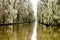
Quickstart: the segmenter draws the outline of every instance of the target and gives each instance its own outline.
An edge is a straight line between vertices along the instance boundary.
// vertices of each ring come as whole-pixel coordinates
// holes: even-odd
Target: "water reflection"
[[[0,27],[0,40],[31,40],[31,36],[33,31],[34,23],[29,23],[31,24],[28,23],[24,23],[26,24],[17,24],[13,26],[14,25],[9,25],[13,27],[12,28],[8,26],[4,26]],[[48,27],[44,26],[46,25],[38,24],[37,28],[38,26],[37,31],[38,36],[37,34],[38,38],[37,36],[38,40],[60,40],[60,28],[59,28],[55,26],[51,27],[53,26]]]
[[[57,26],[52,26],[46,27],[45,25],[39,24],[38,25],[38,32],[37,30],[38,34],[38,40],[60,40],[60,28]]]
[[[32,29],[34,24],[32,23],[33,24],[29,23],[31,24],[24,23],[26,24],[20,24],[14,25],[13,27],[13,25],[5,26],[0,27],[0,40],[30,40],[31,32],[32,34]],[[10,26],[12,26],[12,27],[13,28],[9,27]]]

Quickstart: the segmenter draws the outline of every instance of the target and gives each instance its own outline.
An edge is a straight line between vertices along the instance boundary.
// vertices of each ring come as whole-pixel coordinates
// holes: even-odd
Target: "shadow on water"
[[[22,24],[19,24],[6,26],[1,26],[0,29],[0,40],[30,40],[30,37],[32,33],[32,29],[34,24],[32,23],[26,23]]]
[[[0,27],[0,40],[31,40],[31,37],[33,29],[34,23],[29,23],[31,24],[27,23],[23,23],[25,24],[18,24],[14,25],[4,26]],[[46,27],[45,25],[39,24],[38,25],[37,32],[37,36],[38,40],[60,40],[60,26],[58,29],[58,26],[55,26],[51,27],[53,26]]]
[[[37,30],[38,34],[38,40],[60,40],[60,27],[56,26],[52,26],[46,27],[46,25],[38,24],[38,32]]]

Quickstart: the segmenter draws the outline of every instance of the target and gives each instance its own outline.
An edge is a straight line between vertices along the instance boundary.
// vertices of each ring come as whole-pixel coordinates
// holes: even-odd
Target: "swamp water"
[[[13,26],[12,24],[13,28],[12,30],[9,26],[4,26],[0,27],[0,40],[31,40],[32,32],[33,34],[33,29],[35,24],[33,23],[28,24],[30,23],[26,23],[22,24],[17,24]],[[56,26],[52,26],[46,27],[46,26],[41,24],[37,24],[37,40],[60,40],[60,26],[58,29]]]

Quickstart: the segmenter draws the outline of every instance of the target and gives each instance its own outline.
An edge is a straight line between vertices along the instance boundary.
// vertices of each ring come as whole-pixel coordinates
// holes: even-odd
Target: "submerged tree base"
[[[50,26],[60,26],[60,23],[55,24],[49,23],[50,24],[42,22],[37,22],[40,24],[46,25],[47,27]]]

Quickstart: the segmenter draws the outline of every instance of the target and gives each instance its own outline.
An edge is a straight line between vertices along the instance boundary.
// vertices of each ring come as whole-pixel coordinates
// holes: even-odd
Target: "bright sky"
[[[34,9],[38,6],[37,5],[38,0],[29,0],[31,1],[33,5],[33,9]]]
[[[32,2],[34,14],[36,17],[37,13],[36,14],[37,11],[37,4],[39,0],[29,0]]]

